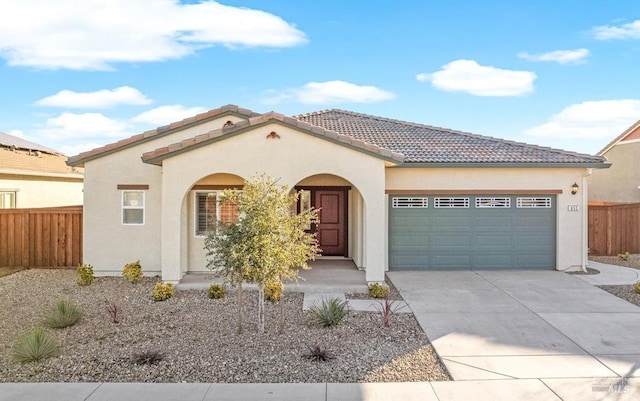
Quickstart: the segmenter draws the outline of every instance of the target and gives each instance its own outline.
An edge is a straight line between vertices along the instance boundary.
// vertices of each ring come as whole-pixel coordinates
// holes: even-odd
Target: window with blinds
[[[238,220],[238,210],[236,205],[230,202],[220,202],[219,194],[216,190],[212,192],[200,192],[196,193],[196,236],[206,236],[211,232],[215,232],[217,228],[216,226],[218,221],[225,223],[232,223]]]
[[[122,191],[122,225],[144,225],[144,215],[145,193],[144,191]]]

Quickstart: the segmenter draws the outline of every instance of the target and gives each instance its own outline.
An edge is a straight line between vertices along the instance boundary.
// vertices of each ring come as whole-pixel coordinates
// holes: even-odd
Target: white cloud
[[[502,69],[490,66],[483,66],[472,60],[461,59],[445,64],[440,70],[430,74],[417,74],[416,79],[423,82],[430,81],[434,87],[446,91],[467,93],[478,96],[518,96],[533,92],[533,83],[537,77],[534,72]]]
[[[133,135],[130,131],[130,125],[126,122],[110,118],[100,113],[84,113],[80,114],[65,112],[58,116],[47,119],[45,125],[40,127],[35,130],[34,136],[61,143],[74,141],[75,140],[91,139],[95,140],[121,138]]]
[[[28,139],[27,135],[21,130],[15,129],[14,130],[10,130],[6,132],[7,134],[20,138],[25,139],[29,140]]]
[[[4,0],[0,17],[0,56],[6,59],[9,65],[54,69],[97,70],[113,69],[113,63],[130,62],[150,62],[184,57],[202,48],[218,45],[230,47],[288,47],[302,44],[307,41],[306,35],[292,24],[273,14],[249,8],[228,6],[206,0],[193,4],[183,4],[175,0],[72,0],[62,1],[20,0]]]
[[[132,122],[145,123],[160,126],[184,119],[206,111],[206,109],[201,107],[194,107],[188,108],[181,105],[165,105],[167,106],[162,106],[146,111],[132,118]]]
[[[578,139],[583,140],[606,139],[611,140],[621,133],[637,120],[640,115],[640,99],[620,99],[614,100],[588,101],[568,106],[563,109],[557,114],[553,115],[549,121],[545,123],[526,130],[524,134],[531,137],[555,139]]]
[[[333,81],[317,82],[310,82],[298,88],[289,89],[282,91],[271,91],[275,94],[263,102],[271,104],[287,100],[291,100],[306,104],[354,103],[369,103],[387,100],[394,98],[395,94],[373,86],[360,85],[338,80]]]
[[[104,145],[104,143],[90,142],[88,143],[82,143],[76,144],[62,145],[59,150],[61,152],[65,155],[70,156],[76,155],[83,152],[98,148]]]
[[[618,26],[598,26],[593,29],[593,32],[596,39],[603,40],[626,39],[640,39],[640,20],[634,20],[636,21]]]
[[[540,62],[555,62],[561,64],[577,64],[584,63],[589,54],[589,50],[585,48],[579,48],[581,49],[569,50],[558,50],[540,54],[532,54],[525,52],[518,53],[518,57],[529,61]]]
[[[149,104],[153,101],[140,92],[138,89],[127,86],[123,86],[111,90],[105,89],[92,92],[77,92],[69,90],[63,90],[53,95],[44,98],[37,101],[35,105],[42,106],[94,109],[109,108],[120,104],[133,105],[144,105]]]

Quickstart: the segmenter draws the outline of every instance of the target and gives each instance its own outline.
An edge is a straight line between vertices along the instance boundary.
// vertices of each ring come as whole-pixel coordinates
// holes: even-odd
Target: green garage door
[[[389,207],[389,269],[394,270],[442,270],[465,269],[481,270],[502,269],[555,269],[556,223],[556,196],[525,195],[423,196],[391,195]]]

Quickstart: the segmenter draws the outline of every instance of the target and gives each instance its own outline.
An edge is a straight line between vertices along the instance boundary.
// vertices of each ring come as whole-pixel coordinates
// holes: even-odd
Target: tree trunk
[[[283,288],[279,302],[280,304],[280,313],[279,330],[279,334],[284,334],[285,316],[285,309],[284,305],[285,301],[284,299],[285,295],[285,292]]]
[[[240,335],[243,331],[243,295],[242,278],[239,278],[238,282],[237,297],[237,331]]]
[[[264,286],[263,284],[259,284],[258,307],[258,329],[259,333],[264,333],[265,329],[264,324]]]

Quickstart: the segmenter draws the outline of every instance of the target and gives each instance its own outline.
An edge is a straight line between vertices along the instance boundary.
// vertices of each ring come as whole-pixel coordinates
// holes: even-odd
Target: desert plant
[[[92,265],[88,264],[82,264],[77,267],[76,281],[78,285],[83,286],[88,286],[93,282],[95,278]]]
[[[24,334],[16,340],[12,350],[12,357],[14,361],[21,363],[33,362],[55,356],[58,352],[59,347],[54,337],[52,336],[42,328],[34,328]]]
[[[277,303],[281,300],[284,289],[284,285],[282,282],[275,280],[266,280],[264,291],[265,299],[273,303]]]
[[[399,303],[395,305],[388,295],[387,295],[384,300],[379,302],[379,303],[376,307],[382,319],[383,325],[388,328],[391,324],[391,317],[395,314],[401,309],[406,306]]]
[[[142,268],[139,260],[134,262],[129,263],[124,266],[122,275],[127,279],[130,283],[135,284],[140,281],[143,275]]]
[[[640,281],[639,281],[635,283],[633,287],[635,293],[640,294]]]
[[[212,299],[220,299],[225,297],[226,295],[226,289],[224,284],[212,283],[209,287],[207,291],[207,296]]]
[[[311,314],[311,321],[313,325],[321,327],[330,327],[338,324],[345,318],[348,313],[348,303],[337,298],[331,298],[325,299],[323,298],[320,302],[316,301],[310,308],[309,310]]]
[[[158,302],[159,301],[163,301],[167,300],[175,295],[175,289],[171,283],[167,283],[157,282],[154,287],[153,292],[153,297],[154,301]]]
[[[325,362],[336,358],[330,350],[324,349],[318,345],[308,346],[309,351],[302,356],[312,361]]]
[[[119,323],[118,314],[120,312],[120,308],[119,307],[116,303],[105,298],[106,309],[113,323]]]
[[[389,287],[383,284],[377,283],[372,283],[368,285],[369,295],[374,298],[378,298],[381,299],[386,297],[389,293]]]
[[[155,364],[163,360],[164,358],[164,354],[158,351],[154,350],[147,350],[141,352],[135,353],[132,357],[132,362],[138,365]]]
[[[621,260],[626,261],[629,259],[630,254],[627,250],[627,252],[623,253],[617,255]]]
[[[82,317],[83,313],[82,309],[75,304],[68,300],[63,299],[55,302],[45,316],[43,320],[44,325],[50,328],[61,329],[75,325]]]

